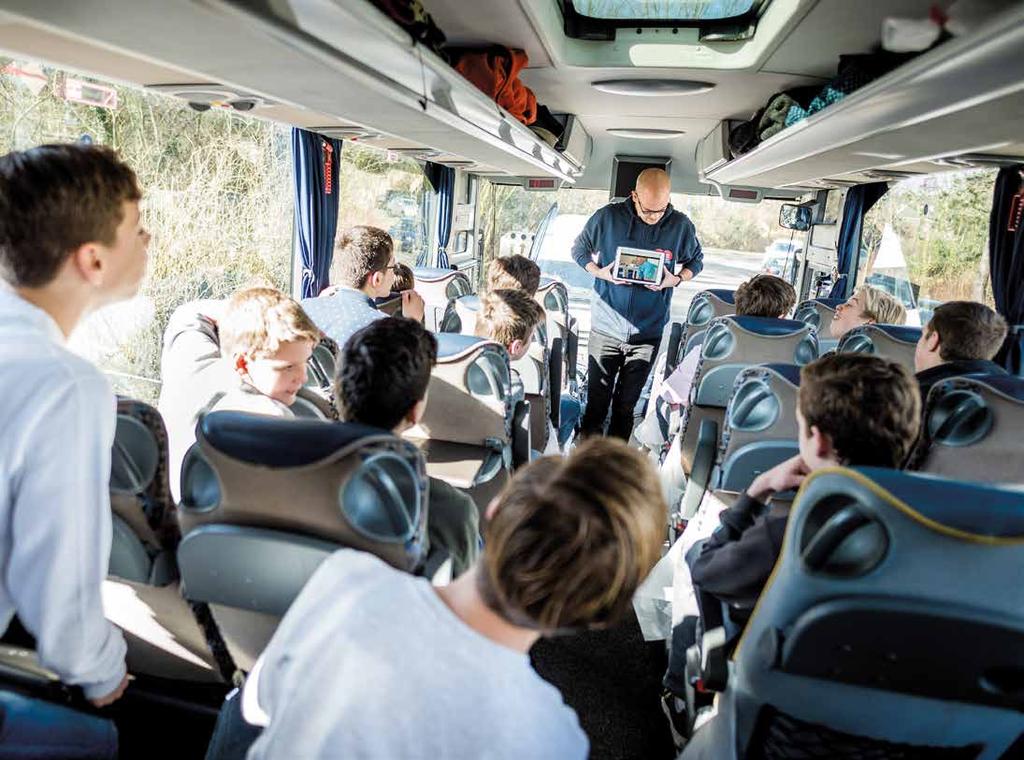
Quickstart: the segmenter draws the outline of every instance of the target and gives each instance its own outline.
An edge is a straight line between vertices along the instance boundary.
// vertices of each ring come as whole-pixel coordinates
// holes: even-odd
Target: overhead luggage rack
[[[417,149],[434,161],[498,176],[551,177],[573,183],[582,173],[584,161],[558,152],[473,86],[432,51],[418,44],[367,0],[290,0],[280,3],[261,0],[204,0],[200,2],[155,3],[130,0],[79,0],[72,13],[65,4],[39,3],[32,0],[9,0],[0,16],[0,49],[144,86],[216,85],[251,94],[257,103],[248,113],[337,136],[355,135],[363,143],[416,156]]]
[[[1018,3],[971,34],[945,42],[823,110],[779,132],[749,152],[729,161],[718,146],[716,155],[711,147],[720,138],[715,131],[705,139],[704,162],[701,178],[716,184],[770,187],[806,187],[835,186],[958,168],[957,158],[980,154],[988,161],[1010,160],[1024,155],[1024,140],[1018,128],[1024,117],[1024,5]]]

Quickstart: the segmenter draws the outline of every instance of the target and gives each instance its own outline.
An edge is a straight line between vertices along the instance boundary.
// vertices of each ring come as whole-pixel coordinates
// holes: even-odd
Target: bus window
[[[289,128],[217,108],[199,114],[179,99],[114,84],[31,63],[0,59],[0,92],[6,105],[0,112],[0,153],[47,143],[79,140],[110,145],[135,169],[144,193],[142,206],[145,225],[152,235],[147,276],[138,297],[92,314],[73,335],[69,345],[106,370],[116,391],[154,403],[159,392],[161,336],[170,313],[181,303],[199,298],[223,298],[248,285],[266,285],[289,290],[293,211]],[[97,90],[107,94],[101,104],[79,102],[83,82],[100,84]]]
[[[420,166],[415,160],[398,156],[367,146],[346,142],[341,154],[338,230],[355,225],[369,225],[378,227],[388,232],[394,240],[396,256],[401,263],[414,266],[420,253],[424,251],[429,241],[427,226],[428,212],[433,191]]]
[[[926,324],[936,306],[949,300],[974,300],[993,306],[988,267],[987,240],[990,209],[995,170],[967,170],[907,179],[891,186],[887,193],[865,215],[856,283],[880,287],[900,299],[908,309],[908,325]]]

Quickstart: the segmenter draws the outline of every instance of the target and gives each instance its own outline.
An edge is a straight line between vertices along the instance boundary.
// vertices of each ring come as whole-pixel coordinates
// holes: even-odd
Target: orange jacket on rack
[[[468,51],[459,55],[454,66],[463,76],[517,119],[528,126],[537,119],[537,106],[535,94],[519,80],[519,73],[528,64],[528,55],[521,50],[496,46],[484,51]]]

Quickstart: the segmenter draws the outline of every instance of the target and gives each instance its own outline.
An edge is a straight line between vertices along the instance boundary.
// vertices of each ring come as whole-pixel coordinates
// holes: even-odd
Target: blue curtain
[[[329,283],[329,273],[333,252],[339,205],[339,171],[342,142],[301,129],[292,128],[292,150],[294,173],[295,224],[302,265],[301,297],[306,298],[317,296]]]
[[[854,186],[850,188],[846,196],[841,227],[839,233],[837,245],[839,275],[829,295],[830,298],[847,298],[850,294],[850,284],[855,276],[861,244],[863,218],[888,189],[888,183],[878,182]]]
[[[450,239],[454,208],[454,196],[455,172],[453,168],[430,162],[426,162],[424,173],[434,189],[438,199],[437,258],[436,266],[447,270],[450,266],[447,249]],[[420,265],[425,264],[426,250],[418,257],[425,260],[416,262]]]
[[[1022,374],[1022,357],[1024,353],[1024,220],[1018,216],[1016,232],[1009,229],[1012,224],[1011,210],[1020,214],[1019,205],[1024,203],[1024,199],[1013,201],[1024,185],[1022,178],[1023,164],[1002,168],[996,178],[990,219],[989,246],[991,281],[995,305],[998,312],[1003,315],[1012,330],[995,360],[1016,374]]]

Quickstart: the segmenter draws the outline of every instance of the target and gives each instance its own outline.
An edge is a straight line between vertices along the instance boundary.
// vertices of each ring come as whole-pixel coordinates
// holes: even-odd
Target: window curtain
[[[989,228],[989,246],[991,281],[996,309],[1006,320],[1012,329],[995,360],[1013,373],[1021,375],[1024,352],[1024,220],[1021,207],[1024,203],[1022,175],[1024,164],[1002,168],[996,178]],[[1016,225],[1016,232],[1010,229]]]
[[[434,189],[437,196],[438,205],[437,252],[437,267],[444,269],[450,268],[450,264],[447,249],[450,239],[454,208],[455,169],[431,162],[426,162],[424,173]],[[423,251],[417,261],[418,265],[425,264],[427,252]]]
[[[858,185],[850,188],[846,196],[841,226],[837,243],[838,265],[839,275],[829,295],[830,298],[849,298],[851,283],[855,281],[862,236],[863,218],[888,189],[888,184],[883,182]]]
[[[294,171],[294,188],[296,237],[302,264],[301,298],[316,297],[329,284],[329,274],[337,225],[340,187],[339,172],[342,141],[325,137],[302,129],[292,128],[292,152]]]

